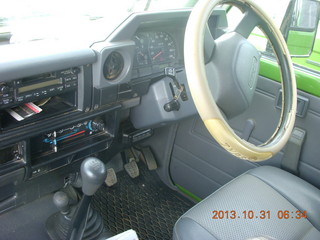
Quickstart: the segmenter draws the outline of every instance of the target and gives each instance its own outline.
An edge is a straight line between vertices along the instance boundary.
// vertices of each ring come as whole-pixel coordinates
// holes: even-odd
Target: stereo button
[[[10,94],[6,93],[7,94],[3,94],[2,97],[2,98],[6,98],[10,97]]]
[[[25,99],[24,96],[20,96],[15,99],[19,102],[25,101],[23,100]]]
[[[57,90],[54,86],[53,88],[48,89],[49,93],[55,92]]]
[[[8,98],[6,99],[2,99],[2,104],[8,104],[13,102],[13,99],[12,98]]]
[[[33,95],[35,97],[39,97],[41,95],[40,92],[34,92]]]
[[[72,78],[70,76],[66,76],[68,77],[65,77],[65,82],[72,81]]]
[[[32,98],[33,96],[33,94],[26,94],[25,97],[25,99]]]
[[[70,88],[77,87],[77,82],[70,82],[65,84],[65,88]]]

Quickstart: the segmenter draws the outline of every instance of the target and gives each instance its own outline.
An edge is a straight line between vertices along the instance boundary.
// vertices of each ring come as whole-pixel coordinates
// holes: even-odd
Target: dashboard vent
[[[110,80],[114,80],[119,77],[124,67],[124,60],[122,55],[118,52],[115,52],[115,51],[111,53],[110,54],[107,58],[104,64],[103,71],[103,72],[105,79]]]

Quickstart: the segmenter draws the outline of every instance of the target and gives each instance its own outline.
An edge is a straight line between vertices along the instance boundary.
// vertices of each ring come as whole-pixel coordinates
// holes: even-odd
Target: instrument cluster
[[[161,31],[149,31],[147,32],[140,32],[135,35],[133,39],[135,42],[136,47],[135,54],[134,67],[138,68],[148,66],[159,65],[170,66],[176,62],[177,56],[177,50],[175,42],[173,38],[169,33]]]

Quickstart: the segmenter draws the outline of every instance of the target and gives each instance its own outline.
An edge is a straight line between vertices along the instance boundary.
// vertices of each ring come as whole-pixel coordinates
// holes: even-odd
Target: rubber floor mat
[[[114,186],[109,188],[104,184],[94,196],[92,206],[102,214],[106,228],[114,234],[120,233],[129,229],[132,229],[136,231],[140,240],[167,240],[172,239],[173,226],[180,216],[195,204],[190,201],[169,188],[161,182],[157,175],[153,172],[148,171],[145,166],[140,164],[140,176],[132,180],[124,171],[118,174],[118,183]]]

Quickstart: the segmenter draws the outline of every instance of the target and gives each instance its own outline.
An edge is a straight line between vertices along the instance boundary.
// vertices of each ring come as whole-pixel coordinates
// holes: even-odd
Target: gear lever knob
[[[70,207],[69,204],[69,199],[66,193],[61,191],[59,191],[55,193],[53,197],[53,202],[54,204],[59,210],[62,214],[68,214],[69,212]]]
[[[105,179],[107,174],[105,166],[103,162],[97,158],[93,157],[88,157],[82,162],[81,167],[82,186],[82,190],[85,196],[92,196],[103,183]]]

